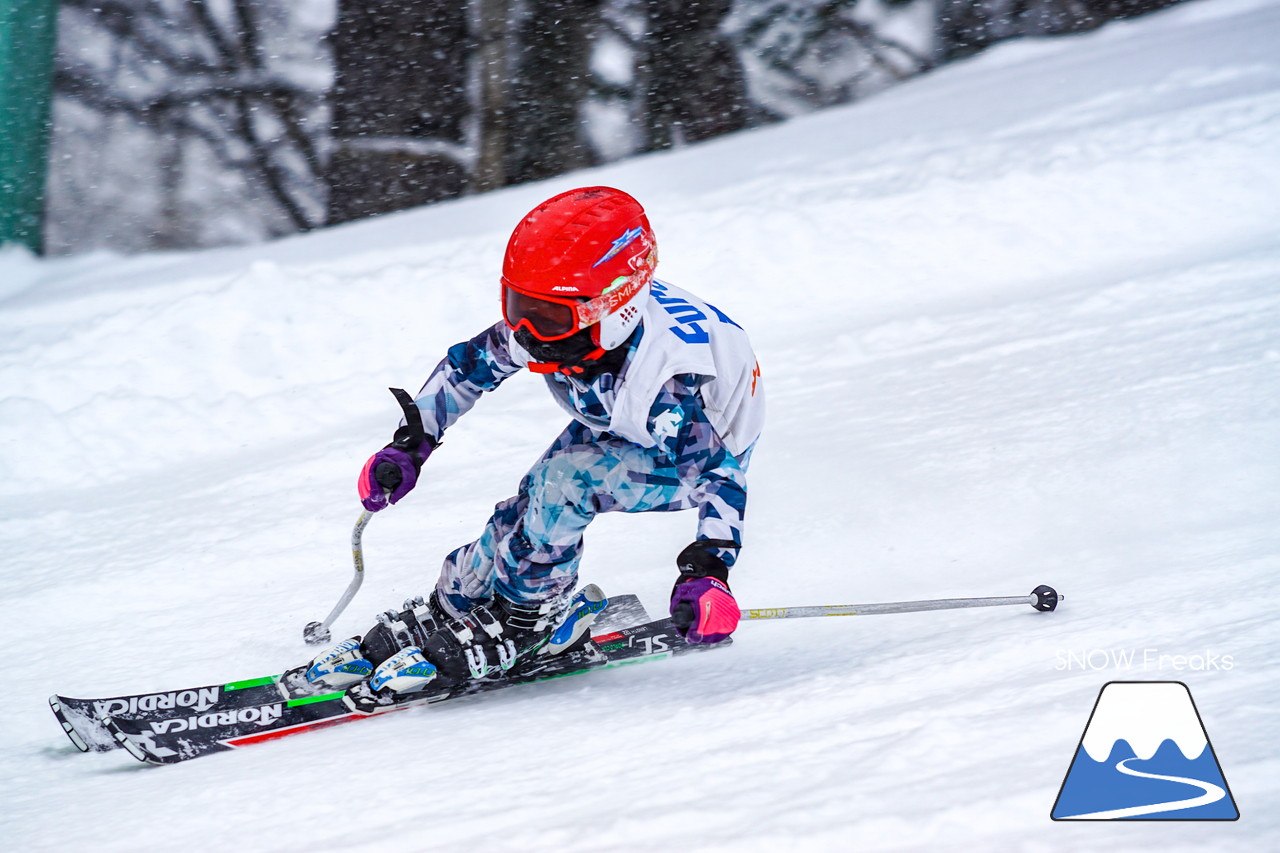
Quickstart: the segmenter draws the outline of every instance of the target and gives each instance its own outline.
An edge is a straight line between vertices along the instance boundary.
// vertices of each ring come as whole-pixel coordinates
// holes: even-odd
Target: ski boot
[[[376,694],[381,690],[386,695],[403,695],[421,691],[437,677],[437,668],[424,658],[421,649],[410,645],[379,665],[374,671],[367,685],[369,692]]]
[[[597,616],[605,610],[609,603],[598,586],[589,584],[572,597],[567,608],[567,613],[559,622],[547,643],[540,653],[545,656],[559,656],[589,646],[590,628]]]
[[[372,664],[364,657],[359,638],[354,637],[338,644],[315,658],[305,672],[306,681],[318,689],[326,688],[331,691],[340,691],[367,678],[372,671]]]
[[[280,680],[280,690],[287,700],[346,690],[376,675],[378,668],[405,652],[417,647],[448,619],[435,603],[434,596],[430,603],[421,597],[405,600],[402,611],[389,610],[377,617],[378,621],[363,637],[350,638],[320,653],[309,663],[286,671]],[[407,676],[393,683],[401,690],[416,689],[426,684],[428,677],[412,688]],[[397,666],[410,667],[417,662],[400,656]],[[425,678],[425,671],[420,669],[415,677]]]
[[[533,605],[522,605],[498,597],[492,606],[479,606],[458,619],[449,621],[418,644],[405,647],[378,665],[369,681],[356,684],[347,690],[345,701],[353,710],[367,711],[403,701],[425,697],[424,689],[451,695],[481,681],[532,677],[541,671],[564,667],[571,662],[579,667],[603,658],[589,641],[589,625],[608,604],[599,588],[590,584],[567,601],[563,598]]]

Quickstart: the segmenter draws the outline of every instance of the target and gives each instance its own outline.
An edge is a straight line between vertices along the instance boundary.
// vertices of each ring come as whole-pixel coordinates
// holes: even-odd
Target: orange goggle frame
[[[546,342],[561,340],[595,324],[614,312],[638,293],[648,279],[642,270],[637,270],[633,275],[617,278],[611,288],[597,297],[586,299],[538,294],[514,285],[504,278],[502,282],[503,319],[513,331],[524,327],[536,338]]]

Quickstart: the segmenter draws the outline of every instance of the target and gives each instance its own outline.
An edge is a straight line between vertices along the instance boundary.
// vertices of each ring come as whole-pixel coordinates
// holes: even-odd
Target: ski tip
[[[122,748],[138,761],[146,763],[152,763],[146,750],[132,740],[128,735],[120,729],[115,719],[109,716],[103,716],[102,722],[112,736]]]
[[[78,733],[67,717],[62,707],[61,698],[55,694],[49,697],[49,703],[52,711],[71,743],[81,752],[90,752],[90,747],[83,737]]]
[[[1050,612],[1055,610],[1059,604],[1065,597],[1060,594],[1053,588],[1047,585],[1039,585],[1029,594],[1036,597],[1036,601],[1031,604],[1037,610],[1045,612]]]
[[[107,730],[120,746],[133,757],[139,761],[154,766],[160,766],[175,763],[180,758],[171,750],[155,750],[141,738],[135,736],[123,730],[116,719],[108,715],[103,715],[99,718]],[[166,757],[162,752],[169,753],[171,757]]]

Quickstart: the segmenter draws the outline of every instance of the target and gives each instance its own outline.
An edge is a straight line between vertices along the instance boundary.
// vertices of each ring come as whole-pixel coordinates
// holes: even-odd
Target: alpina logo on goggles
[[[604,293],[597,297],[585,300],[532,293],[503,280],[503,316],[508,326],[514,331],[524,327],[539,340],[550,342],[566,338],[598,322],[619,308],[639,292],[647,279],[644,270],[638,270],[630,275],[617,278]]]

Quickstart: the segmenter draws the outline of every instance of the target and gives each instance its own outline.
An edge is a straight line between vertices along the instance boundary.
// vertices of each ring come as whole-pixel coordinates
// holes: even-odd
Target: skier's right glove
[[[717,643],[728,637],[737,627],[740,617],[740,610],[727,582],[728,569],[724,562],[711,551],[717,547],[737,547],[735,543],[718,540],[699,540],[686,547],[676,559],[681,573],[673,588],[669,607],[673,623],[682,636],[690,643]]]
[[[401,389],[391,389],[405,413],[406,424],[396,430],[392,442],[369,458],[361,472],[358,482],[358,489],[362,504],[367,511],[376,512],[398,502],[414,488],[423,463],[439,443],[424,430],[420,412],[410,396]]]
[[[425,440],[416,448],[408,450],[396,447],[394,442],[370,457],[361,472],[358,487],[362,504],[367,511],[376,512],[398,502],[414,488],[422,465],[435,446]]]

